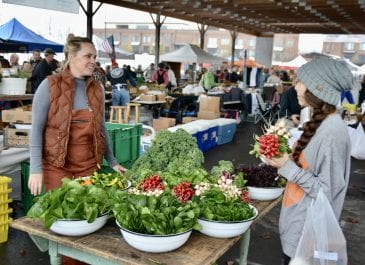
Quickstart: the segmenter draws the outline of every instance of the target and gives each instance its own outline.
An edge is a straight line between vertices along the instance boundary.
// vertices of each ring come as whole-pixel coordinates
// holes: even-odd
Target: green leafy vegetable
[[[200,213],[200,210],[198,204],[194,202],[183,203],[179,202],[175,196],[170,192],[165,192],[159,196],[148,196],[144,194],[129,194],[117,191],[114,195],[114,203],[113,212],[120,226],[131,231],[144,234],[159,235],[163,235],[174,234],[187,231],[192,228],[196,229],[200,229],[197,219]]]
[[[59,219],[73,219],[86,220],[90,223],[94,221],[97,217],[109,212],[110,210],[109,198],[114,191],[110,190],[108,191],[102,188],[91,185],[80,185],[81,180],[79,179],[72,180],[65,178],[62,181],[63,183],[61,187],[50,191],[40,197],[28,212],[26,216],[43,220],[45,227],[50,228],[53,223]]]
[[[203,196],[199,197],[197,195],[194,199],[199,203],[201,210],[201,217],[208,220],[221,221],[241,221],[246,220],[254,216],[254,211],[249,206],[249,204],[245,203],[238,197],[233,198],[229,199],[223,192],[223,191],[216,187],[214,187],[206,191]]]
[[[221,176],[223,172],[233,173],[234,169],[234,166],[232,162],[231,161],[221,160],[218,163],[218,165],[213,166],[211,170],[211,175],[217,177]]]
[[[189,133],[182,129],[178,129],[176,132],[172,132],[165,130],[158,133],[152,143],[151,147],[136,161],[131,169],[127,172],[127,176],[137,180],[143,180],[148,175],[159,174],[160,176],[164,173],[168,173],[175,177],[178,176],[184,180],[194,183],[198,182],[206,176],[207,172],[203,169],[204,157],[197,145],[196,141]],[[168,182],[171,178],[169,180],[163,179]]]

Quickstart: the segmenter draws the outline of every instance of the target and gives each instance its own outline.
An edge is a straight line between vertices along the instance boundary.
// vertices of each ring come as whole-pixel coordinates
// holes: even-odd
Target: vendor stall
[[[65,255],[92,264],[129,264],[148,265],[153,264],[196,265],[209,265],[213,263],[237,242],[241,239],[243,244],[241,251],[241,265],[247,264],[247,256],[250,234],[250,229],[240,237],[225,239],[214,238],[203,235],[198,232],[194,232],[191,237],[185,245],[175,251],[161,254],[152,254],[136,250],[129,246],[120,236],[119,230],[114,224],[110,224],[97,232],[83,237],[67,237],[57,235],[44,228],[43,223],[39,221],[34,221],[27,217],[23,217],[14,221],[11,225],[11,227],[28,233],[41,251],[48,251],[50,255],[50,264],[55,265],[60,263],[61,255]],[[259,210],[259,215],[254,222],[259,222],[270,210],[281,202],[281,198],[273,201],[255,203],[255,206]]]

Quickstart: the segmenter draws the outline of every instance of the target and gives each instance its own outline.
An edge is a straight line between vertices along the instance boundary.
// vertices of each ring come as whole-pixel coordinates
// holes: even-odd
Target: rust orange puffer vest
[[[68,70],[68,68],[60,73],[54,75],[48,76],[50,95],[50,108],[48,114],[48,118],[44,133],[43,158],[52,165],[58,167],[63,167],[65,163],[65,159],[67,151],[72,114],[73,102],[75,90],[74,87],[74,78]],[[105,140],[101,130],[103,121],[104,109],[104,95],[103,90],[99,84],[91,78],[88,78],[86,84],[86,91],[89,105],[93,111],[94,115],[94,150],[98,165],[101,164],[102,159],[105,149]]]

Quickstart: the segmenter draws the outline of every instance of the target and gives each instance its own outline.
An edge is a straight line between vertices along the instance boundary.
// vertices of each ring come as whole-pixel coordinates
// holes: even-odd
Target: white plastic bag
[[[295,256],[291,260],[290,265],[347,265],[347,258],[346,241],[338,222],[337,218],[335,216],[327,198],[321,188],[317,196],[317,197],[308,209],[301,238],[298,245]]]
[[[348,131],[350,136],[351,142],[351,156],[357,159],[361,160],[365,160],[365,133],[361,123],[360,121],[356,129],[354,129],[350,127],[348,127]]]

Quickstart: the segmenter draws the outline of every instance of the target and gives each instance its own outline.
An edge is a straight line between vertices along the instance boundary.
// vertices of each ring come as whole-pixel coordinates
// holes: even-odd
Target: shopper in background
[[[21,65],[19,63],[19,56],[15,53],[14,53],[10,55],[10,67],[12,68],[16,68],[17,70],[21,70]]]
[[[277,85],[281,83],[280,74],[281,73],[277,70],[273,70],[271,75],[268,77],[267,82],[268,84]]]
[[[362,103],[365,102],[365,74],[362,79],[361,86],[359,93],[359,100],[358,104],[360,107]]]
[[[207,71],[206,68],[203,68],[203,74],[201,77],[200,82],[199,84],[203,87],[206,92],[208,91],[219,84],[214,81],[214,69],[213,67],[209,67],[209,68]]]
[[[35,68],[41,61],[42,60],[41,53],[40,49],[34,49],[32,53],[32,60],[31,58],[30,62],[32,66],[32,70],[36,69]]]
[[[159,63],[158,65],[158,69],[153,73],[152,77],[152,81],[154,81],[158,84],[160,85],[164,85],[167,89],[169,82],[169,77],[167,72],[165,69],[165,64],[163,63]]]
[[[166,65],[165,68],[166,72],[167,70],[169,81],[167,89],[168,88],[170,92],[172,89],[177,87],[177,82],[174,71],[171,69],[169,65]]]
[[[33,70],[32,75],[31,82],[32,80],[32,93],[35,93],[38,87],[41,83],[47,76],[52,75],[53,71],[55,70],[53,64],[54,57],[55,53],[52,48],[49,48],[45,49],[44,54],[45,58],[40,61]]]
[[[322,58],[308,62],[298,70],[298,81],[295,87],[298,94],[299,104],[303,107],[309,106],[312,110],[312,115],[310,121],[306,122],[303,127],[304,131],[294,148],[293,153],[290,157],[286,154],[279,158],[265,159],[268,164],[278,168],[278,173],[286,178],[288,182],[284,194],[279,223],[280,236],[284,255],[285,265],[289,264],[290,259],[294,257],[302,232],[307,210],[313,199],[317,197],[318,192],[321,187],[332,206],[333,211],[338,220],[340,216],[348,186],[350,171],[350,164],[351,144],[346,126],[341,117],[336,111],[336,106],[340,100],[341,92],[354,88],[355,82],[345,62],[327,58]]]
[[[119,68],[118,64],[113,62],[112,69],[107,77],[108,80],[112,88],[112,105],[115,106],[126,106],[130,101],[130,96],[128,88],[128,80],[131,85],[135,87],[137,85],[135,81],[131,75],[127,67]]]
[[[155,72],[155,67],[154,63],[151,63],[149,67],[146,69],[144,73],[144,77],[147,82],[152,81],[152,77],[154,72]]]
[[[298,126],[299,124],[300,115],[301,107],[299,104],[298,100],[297,93],[294,87],[291,87],[283,93],[281,94],[280,101],[280,106],[279,117],[286,117],[286,118],[291,120],[295,126]]]

